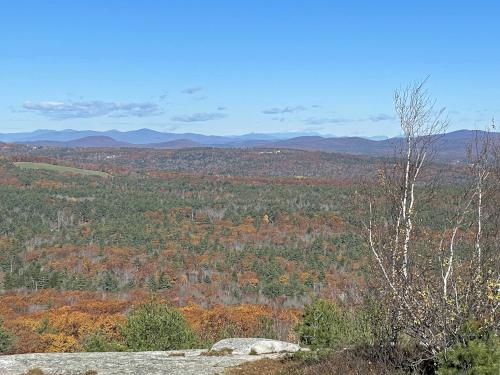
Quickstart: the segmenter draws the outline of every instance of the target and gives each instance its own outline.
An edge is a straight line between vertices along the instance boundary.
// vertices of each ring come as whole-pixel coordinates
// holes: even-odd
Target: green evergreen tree
[[[138,307],[129,315],[125,324],[122,328],[121,332],[129,349],[135,351],[169,350],[190,348],[194,346],[196,342],[195,335],[186,320],[180,312],[174,308],[151,301]]]
[[[3,327],[3,321],[0,317],[0,353],[4,354],[9,352],[12,348],[15,339],[13,335]]]

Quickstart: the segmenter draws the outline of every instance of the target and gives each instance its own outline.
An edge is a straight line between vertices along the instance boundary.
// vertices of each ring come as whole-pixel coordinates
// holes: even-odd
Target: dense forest
[[[154,176],[115,176],[107,178],[72,175],[18,168],[8,161],[3,161],[2,212],[10,213],[1,223],[3,284],[6,289],[24,288],[29,289],[55,288],[70,290],[126,291],[135,288],[147,288],[152,291],[170,290],[182,304],[191,299],[207,304],[220,303],[257,302],[280,296],[288,296],[290,305],[302,305],[310,291],[320,292],[324,287],[359,279],[362,275],[362,252],[363,242],[356,228],[356,215],[346,209],[353,192],[352,186],[286,181],[235,180],[174,173]]]
[[[4,152],[1,167],[0,183],[2,220],[0,225],[1,277],[4,291],[2,313],[6,326],[16,325],[17,336],[28,337],[25,326],[19,328],[19,318],[33,315],[41,321],[53,310],[66,306],[85,307],[79,301],[93,297],[102,304],[103,316],[115,300],[137,303],[154,294],[178,306],[198,305],[200,309],[218,309],[220,305],[256,306],[253,310],[270,317],[272,305],[291,312],[318,296],[354,301],[360,298],[357,287],[365,283],[366,247],[358,226],[359,218],[351,201],[355,188],[350,182],[329,176],[314,178],[282,176],[269,177],[264,170],[263,176],[223,176],[199,172],[159,170],[138,170],[132,154],[124,161],[99,167],[64,150],[41,149],[36,156],[22,149],[13,153],[10,145]],[[95,176],[84,173],[69,173],[63,168],[54,170],[23,168],[19,160],[48,161],[53,164],[107,170],[109,175]],[[257,171],[262,154],[254,152],[255,161],[244,153],[241,161],[233,159],[232,167],[244,172],[245,165]],[[179,165],[191,165],[194,158],[202,158],[197,151],[181,153],[186,157]],[[29,351],[26,340],[17,340],[16,351]],[[292,163],[300,164],[303,152],[286,157]],[[344,160],[330,159],[331,168],[343,167]],[[127,307],[122,304],[118,310],[111,308],[114,313],[126,313]],[[52,296],[41,304],[37,295]],[[281,158],[282,153],[272,153],[265,156]],[[213,158],[224,162],[227,154]],[[79,160],[79,164],[68,160],[69,156]],[[328,158],[321,154],[319,160]]]

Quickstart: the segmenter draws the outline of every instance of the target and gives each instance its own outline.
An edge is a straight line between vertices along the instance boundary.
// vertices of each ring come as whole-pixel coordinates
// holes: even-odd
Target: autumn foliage
[[[4,325],[16,338],[11,353],[45,352],[69,352],[82,351],[87,338],[96,333],[104,335],[107,340],[124,343],[121,327],[125,324],[127,315],[137,306],[150,300],[151,296],[146,293],[136,293],[125,299],[115,294],[83,292],[62,292],[55,290],[48,289],[35,292],[19,294],[11,293],[0,296],[0,314],[5,320]],[[293,338],[290,328],[298,321],[301,311],[297,309],[274,309],[269,306],[261,305],[215,306],[207,309],[190,302],[187,306],[179,308],[196,334],[201,345],[206,345],[228,335],[249,336],[264,336],[263,328],[275,330],[276,334],[280,331],[288,340]],[[168,304],[166,300],[156,297],[157,304]]]

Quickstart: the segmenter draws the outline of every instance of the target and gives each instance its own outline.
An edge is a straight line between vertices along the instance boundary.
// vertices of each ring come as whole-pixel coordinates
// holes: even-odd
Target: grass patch
[[[220,350],[211,350],[204,352],[201,353],[202,356],[224,356],[232,354],[233,350],[233,349],[228,348],[224,348]]]
[[[228,368],[224,371],[224,375],[253,375],[257,374],[262,375],[267,375],[286,374],[291,365],[280,360],[266,359],[255,361],[243,363],[243,364]]]
[[[32,368],[34,369],[29,369],[27,373],[25,374],[28,375],[44,375],[44,372],[39,368]]]
[[[255,374],[264,375],[324,375],[328,374],[357,375],[363,374],[376,375],[405,375],[406,373],[402,370],[397,368],[381,359],[372,356],[373,353],[367,353],[360,349],[348,349],[337,351],[317,351],[305,353],[301,352],[275,359],[265,359],[243,363],[225,370],[224,375],[251,375]]]
[[[14,165],[19,168],[22,169],[45,170],[54,172],[65,173],[70,173],[83,175],[105,177],[111,176],[106,172],[84,169],[70,167],[51,164],[46,163],[24,162],[15,162]]]
[[[185,357],[185,353],[183,352],[175,352],[174,353],[170,353],[169,352],[168,357]]]
[[[28,372],[24,375],[47,375],[39,368],[32,368],[34,369],[29,369]],[[93,370],[89,370],[82,374],[85,375],[98,375],[97,371]]]

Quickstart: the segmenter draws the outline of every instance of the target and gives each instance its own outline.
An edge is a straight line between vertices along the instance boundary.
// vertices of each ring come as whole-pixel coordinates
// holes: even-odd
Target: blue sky
[[[280,0],[224,1],[220,0],[120,1],[11,1],[2,3],[0,20],[0,133],[40,129],[111,129],[128,130],[146,127],[162,131],[189,132],[226,135],[259,132],[307,131],[338,135],[397,135],[399,127],[393,117],[392,95],[395,88],[430,75],[428,87],[440,106],[447,106],[452,129],[483,128],[500,112],[500,1],[364,1]]]

